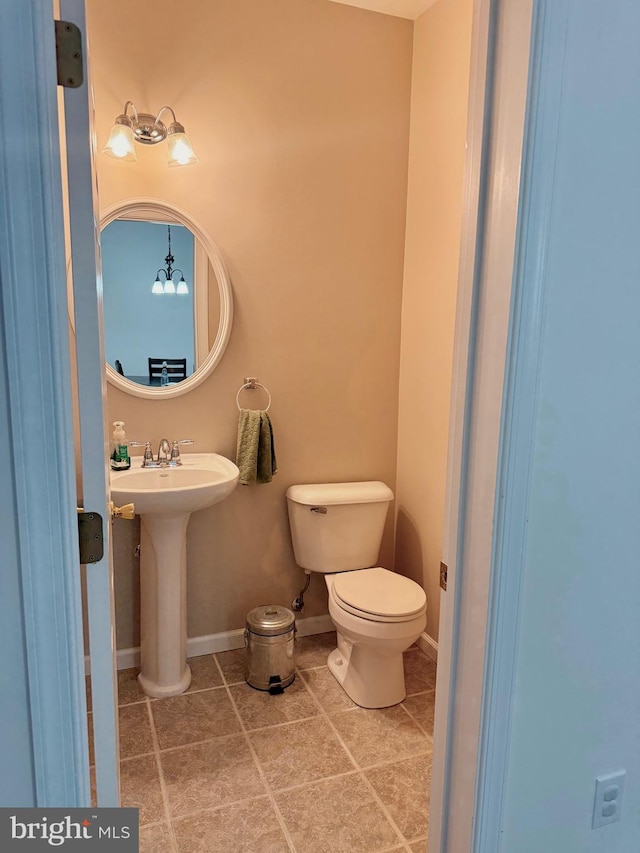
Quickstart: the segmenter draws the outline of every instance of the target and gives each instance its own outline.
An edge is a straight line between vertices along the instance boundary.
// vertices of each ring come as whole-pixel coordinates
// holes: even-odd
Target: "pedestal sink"
[[[117,504],[135,503],[135,512],[141,516],[140,583],[141,611],[141,671],[138,677],[141,688],[146,694],[156,698],[180,694],[190,686],[191,674],[186,655],[187,628],[186,611],[186,532],[191,513],[215,504],[230,494],[236,487],[240,475],[236,465],[224,457],[214,453],[192,453],[182,455],[182,466],[162,468],[142,468],[137,460],[128,471],[112,471],[110,480],[112,500]]]

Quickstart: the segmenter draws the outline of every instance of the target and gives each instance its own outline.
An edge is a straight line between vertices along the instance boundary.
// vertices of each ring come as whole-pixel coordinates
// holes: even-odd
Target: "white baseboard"
[[[437,664],[438,652],[438,643],[425,632],[423,632],[417,640],[415,644]]]
[[[335,627],[328,613],[323,615],[297,619],[296,621],[297,635],[302,637],[327,632],[334,631]]]
[[[187,639],[187,658],[242,648],[244,645],[244,629],[237,629],[229,631]],[[297,635],[301,637],[335,630],[329,614],[319,616],[298,618],[296,621]],[[117,650],[117,670],[133,668],[140,664],[140,651],[138,647]],[[416,645],[436,663],[438,655],[438,643],[424,631],[416,641]],[[85,673],[90,675],[90,661],[88,656],[85,656]]]
[[[187,639],[187,656],[188,658],[240,648],[244,647],[244,629],[236,629],[229,631],[223,632],[191,638]]]
[[[244,629],[237,629],[218,633],[191,638],[187,639],[187,658],[242,648],[244,645]],[[297,635],[302,637],[335,630],[329,614],[324,615],[296,619]],[[140,651],[138,647],[117,650],[117,670],[133,668],[140,664]],[[85,655],[85,674],[90,674],[90,658]]]

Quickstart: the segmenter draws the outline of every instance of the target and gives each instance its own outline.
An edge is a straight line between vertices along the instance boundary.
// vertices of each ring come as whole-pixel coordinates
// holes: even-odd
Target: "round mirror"
[[[209,236],[192,218],[176,207],[154,199],[138,199],[110,207],[101,218],[101,242],[104,332],[107,381],[128,393],[140,397],[163,398],[179,396],[200,384],[219,363],[229,340],[232,321],[232,294],[230,282],[221,254]]]

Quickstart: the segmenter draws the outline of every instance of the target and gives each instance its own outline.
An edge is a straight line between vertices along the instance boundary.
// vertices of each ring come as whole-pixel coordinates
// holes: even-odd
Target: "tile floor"
[[[334,632],[297,639],[295,681],[280,697],[252,689],[243,680],[243,649],[189,659],[194,677],[189,691],[177,697],[150,701],[138,689],[135,669],[119,672],[121,779],[122,805],[140,808],[140,853],[383,853],[387,851],[426,852],[436,665],[415,646],[405,653],[407,699],[401,705],[381,710],[365,710],[352,703],[326,668],[326,657],[335,644]]]

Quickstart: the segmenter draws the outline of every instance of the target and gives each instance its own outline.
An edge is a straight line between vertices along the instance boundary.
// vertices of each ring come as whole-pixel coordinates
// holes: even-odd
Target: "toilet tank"
[[[299,485],[292,485],[286,492],[291,533],[296,564],[309,571],[327,573],[340,572],[376,566],[389,503],[393,500],[393,493],[387,485],[379,481],[366,482]]]

